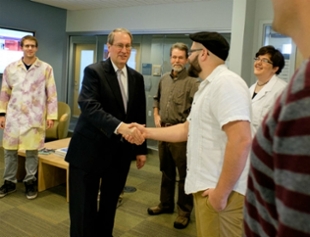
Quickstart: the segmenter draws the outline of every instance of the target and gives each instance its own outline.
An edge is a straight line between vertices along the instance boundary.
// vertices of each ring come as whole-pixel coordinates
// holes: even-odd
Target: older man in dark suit
[[[146,108],[144,84],[143,76],[126,65],[129,58],[132,46],[132,35],[127,29],[119,28],[112,31],[108,37],[108,47],[110,58],[103,62],[93,64],[85,68],[82,87],[78,102],[81,109],[81,113],[68,149],[66,160],[69,164],[70,219],[71,219],[70,235],[75,237],[84,236],[112,236],[115,215],[118,198],[125,184],[132,158],[136,156],[137,168],[142,168],[146,160],[146,144],[143,139],[139,139],[140,132],[134,128],[129,127],[131,122],[146,123]],[[138,140],[136,145],[129,144],[121,135],[134,135]],[[98,189],[101,193],[99,207],[97,211],[97,199]]]

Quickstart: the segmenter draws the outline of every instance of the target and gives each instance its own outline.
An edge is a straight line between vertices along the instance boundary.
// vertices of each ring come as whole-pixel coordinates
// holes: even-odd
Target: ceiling
[[[80,10],[97,9],[104,8],[130,7],[139,6],[156,5],[171,4],[184,3],[188,2],[189,3],[198,2],[215,1],[213,0],[32,0],[30,1],[48,5],[69,10],[75,11]]]

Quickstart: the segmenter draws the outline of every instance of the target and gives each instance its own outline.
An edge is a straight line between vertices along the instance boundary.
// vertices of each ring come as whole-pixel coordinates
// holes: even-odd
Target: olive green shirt
[[[164,74],[160,80],[157,93],[154,97],[154,103],[153,107],[158,108],[162,123],[168,123],[175,124],[185,122],[188,115],[189,115],[194,95],[198,88],[200,81],[196,78],[188,76],[186,68],[184,68],[174,79],[172,72]]]

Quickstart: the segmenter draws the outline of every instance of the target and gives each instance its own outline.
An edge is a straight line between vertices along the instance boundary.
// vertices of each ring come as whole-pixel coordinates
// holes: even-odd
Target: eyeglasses
[[[121,44],[113,44],[113,46],[115,46],[118,50],[122,50],[125,46],[126,51],[127,49],[128,51],[132,49],[132,45],[126,44],[127,45]]]
[[[260,61],[258,62],[268,63],[272,65],[274,65],[272,64],[274,63],[269,60],[265,58],[262,58],[262,59],[258,57],[256,57],[253,59],[257,62]]]
[[[192,49],[188,51],[188,56],[189,56],[194,52],[204,50],[202,49]]]
[[[23,47],[28,48],[36,48],[38,46],[34,45],[30,45],[26,44],[28,45],[23,45]]]

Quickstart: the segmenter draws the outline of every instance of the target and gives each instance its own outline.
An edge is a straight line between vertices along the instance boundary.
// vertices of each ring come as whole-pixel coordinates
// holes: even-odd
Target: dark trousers
[[[118,157],[112,157],[109,162],[102,164],[98,163],[88,172],[70,165],[69,168],[69,208],[71,224],[70,229],[70,237],[94,237],[98,236],[111,237],[113,232],[114,222],[118,198],[125,185],[130,166],[131,159],[124,156],[122,158]],[[97,199],[99,189],[101,193],[99,207],[97,210]],[[100,185],[100,179],[102,180]]]
[[[189,216],[192,210],[193,206],[193,198],[191,194],[189,195],[185,194],[184,187],[185,180],[186,174],[186,142],[174,143],[163,142],[159,142],[158,149],[159,147],[160,169],[162,172],[162,176],[160,198],[160,206],[165,208],[172,209],[174,208],[175,185],[177,180],[176,179],[176,168],[178,171],[179,178],[178,183],[178,199],[177,197],[178,214],[182,216]]]

